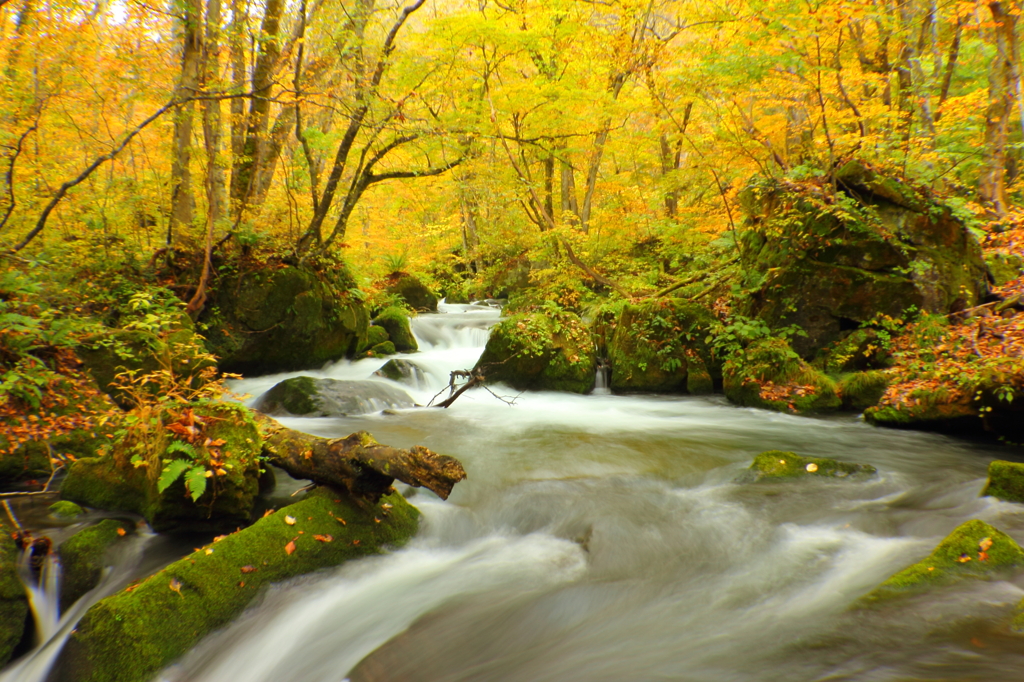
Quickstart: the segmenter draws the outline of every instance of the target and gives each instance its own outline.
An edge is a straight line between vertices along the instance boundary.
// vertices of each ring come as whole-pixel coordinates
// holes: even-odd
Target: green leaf
[[[185,475],[185,483],[187,488],[191,495],[193,501],[197,501],[202,495],[207,487],[206,470],[200,466],[193,466]]]
[[[173,483],[188,469],[192,466],[190,462],[183,460],[173,460],[164,467],[158,480],[158,492],[162,493],[165,490]]]

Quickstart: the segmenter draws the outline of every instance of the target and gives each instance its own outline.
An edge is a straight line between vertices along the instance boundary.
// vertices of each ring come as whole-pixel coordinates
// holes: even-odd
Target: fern
[[[192,464],[185,460],[173,460],[164,467],[158,480],[158,492],[162,493],[182,475],[187,470],[193,468]]]

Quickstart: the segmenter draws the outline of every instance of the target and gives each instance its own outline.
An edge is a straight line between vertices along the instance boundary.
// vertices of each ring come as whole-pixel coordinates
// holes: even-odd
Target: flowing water
[[[494,385],[504,402],[479,388],[462,395],[448,410],[416,408],[356,417],[282,420],[291,427],[328,437],[365,429],[384,443],[405,447],[417,444],[460,458],[469,474],[445,503],[426,491],[406,491],[423,514],[420,532],[407,547],[276,586],[231,626],[212,635],[158,678],[167,682],[297,682],[584,681],[1019,680],[1024,678],[1024,639],[1007,635],[1006,622],[1024,595],[1024,576],[999,581],[974,581],[867,611],[853,608],[857,599],[891,574],[926,555],[957,524],[978,517],[1024,541],[1024,507],[978,497],[991,459],[1020,459],[1021,452],[929,434],[872,428],[854,417],[804,418],[732,406],[720,398],[520,393]],[[408,391],[421,405],[446,388],[450,370],[472,367],[499,312],[484,306],[441,306],[442,313],[413,320],[421,352],[402,356],[422,367],[422,380]],[[755,455],[770,448],[873,464],[881,474],[873,479],[749,485],[734,482]],[[365,380],[384,360],[361,360],[303,374]],[[243,380],[235,387],[255,397],[289,374]]]

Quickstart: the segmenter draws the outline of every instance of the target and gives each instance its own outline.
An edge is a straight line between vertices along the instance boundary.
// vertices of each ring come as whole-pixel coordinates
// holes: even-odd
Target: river
[[[1024,506],[979,497],[989,460],[1022,458],[1021,451],[925,433],[877,429],[850,415],[810,418],[735,407],[721,398],[524,393],[495,385],[505,403],[480,388],[464,394],[448,410],[419,408],[340,419],[286,419],[287,426],[330,437],[367,429],[382,443],[404,447],[419,444],[460,459],[469,474],[445,503],[424,490],[407,492],[423,514],[420,532],[407,547],[274,587],[231,626],[206,638],[192,653],[157,676],[162,682],[626,681],[1020,680],[1024,675],[1024,638],[1009,636],[1005,623],[1024,594],[1024,575],[1011,581],[974,581],[867,611],[853,608],[857,599],[891,574],[925,556],[955,525],[980,518],[1024,542]],[[480,354],[497,309],[442,304],[439,315],[421,315],[412,323],[422,351],[404,356],[426,372],[422,385],[407,390],[422,405],[445,386],[451,369],[469,369]],[[782,484],[742,484],[734,482],[755,455],[769,448],[872,464],[880,475],[866,480],[805,480]],[[383,360],[360,360],[303,375],[366,379]],[[287,375],[240,380],[233,388],[254,398]]]

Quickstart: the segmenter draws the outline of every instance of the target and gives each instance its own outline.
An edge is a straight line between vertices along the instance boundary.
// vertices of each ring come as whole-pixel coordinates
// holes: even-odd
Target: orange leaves
[[[285,552],[290,555],[296,551],[296,547],[295,543],[293,539],[286,544],[284,548]]]
[[[315,540],[326,543],[333,542],[334,538],[328,534],[320,535],[322,534],[317,534],[313,536]]]

